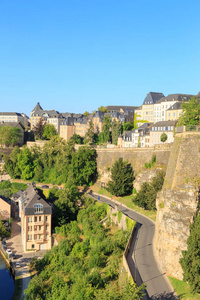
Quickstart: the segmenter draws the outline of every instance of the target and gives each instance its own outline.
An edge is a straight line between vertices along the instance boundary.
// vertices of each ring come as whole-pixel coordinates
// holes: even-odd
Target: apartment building
[[[172,143],[174,140],[174,132],[176,125],[177,121],[162,121],[154,124],[150,129],[150,147],[152,147],[155,145],[163,144],[160,139],[162,134],[162,133],[166,133],[167,137],[167,139],[165,143]]]
[[[67,117],[65,121],[64,122],[60,124],[60,137],[67,141],[75,134],[76,130],[74,123],[74,118],[72,117]]]
[[[51,220],[52,210],[50,205],[43,199],[40,191],[36,189],[35,184],[31,183],[27,188],[22,194],[19,199],[19,214],[21,218],[21,230],[22,240],[24,251],[31,250],[47,250],[51,249],[52,242],[51,241]]]
[[[25,127],[27,127],[29,124],[29,119],[24,113],[10,112],[0,112],[0,123],[19,123],[19,122]]]
[[[167,108],[165,118],[168,122],[168,120],[179,120],[177,119],[181,116],[182,112],[182,107],[181,109],[182,102],[177,102],[174,104],[168,109]]]

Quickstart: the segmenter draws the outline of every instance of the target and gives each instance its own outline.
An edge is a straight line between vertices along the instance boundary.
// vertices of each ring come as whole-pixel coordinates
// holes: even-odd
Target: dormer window
[[[37,213],[43,213],[43,205],[39,203],[40,204],[34,204],[34,212]]]

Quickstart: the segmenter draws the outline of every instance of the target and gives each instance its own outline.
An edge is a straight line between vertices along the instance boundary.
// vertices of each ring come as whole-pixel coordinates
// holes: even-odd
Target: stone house
[[[27,188],[22,194],[19,199],[19,214],[21,218],[21,230],[22,240],[24,251],[31,250],[47,250],[51,249],[52,244],[51,229],[51,222],[52,210],[51,206],[44,200],[41,191],[36,189],[35,184],[31,183]]]
[[[150,147],[152,147],[155,145],[163,144],[160,139],[162,134],[163,133],[165,132],[167,136],[167,139],[165,143],[172,143],[174,140],[174,132],[176,125],[177,121],[162,121],[154,124],[150,129]]]

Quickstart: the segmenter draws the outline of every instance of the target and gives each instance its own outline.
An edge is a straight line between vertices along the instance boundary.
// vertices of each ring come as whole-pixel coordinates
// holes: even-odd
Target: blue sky
[[[199,19],[200,1],[170,0],[74,0],[6,0],[0,0],[0,111],[10,111],[23,112],[30,116],[30,113],[38,101],[47,110],[53,109],[63,112],[80,112],[97,110],[100,105],[141,105],[148,91],[162,92],[166,95],[176,93],[197,94],[200,90],[200,24]]]

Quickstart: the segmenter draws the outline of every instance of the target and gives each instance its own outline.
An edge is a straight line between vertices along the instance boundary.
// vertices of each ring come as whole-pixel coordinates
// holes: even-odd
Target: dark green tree
[[[110,139],[111,122],[111,118],[110,114],[106,114],[105,116],[104,114],[103,125],[103,137],[104,143],[108,142]]]
[[[71,170],[74,178],[77,185],[87,185],[87,186],[91,184],[95,181],[97,173],[96,150],[89,147],[85,146],[86,147],[79,147],[78,152],[73,154],[71,162]]]
[[[7,235],[6,234],[6,228],[3,222],[2,221],[1,216],[0,218],[0,237]]]
[[[181,106],[183,111],[182,110],[182,115],[179,117],[177,126],[188,125],[196,125],[200,124],[200,101],[198,98],[192,97],[191,96],[191,100],[188,102],[183,102]]]
[[[118,145],[117,144],[118,138],[121,133],[122,129],[121,123],[118,121],[114,120],[112,124],[112,144]]]
[[[125,131],[129,131],[133,129],[134,129],[134,122],[124,122],[122,126],[122,131],[124,132]]]
[[[200,214],[198,213],[190,227],[190,235],[187,240],[187,250],[181,252],[183,257],[180,259],[180,263],[183,270],[183,279],[189,283],[192,292],[195,293],[195,292],[200,293]]]
[[[94,134],[94,125],[92,121],[89,122],[89,126],[88,130],[85,135],[84,142],[86,144],[93,144]]]
[[[131,194],[133,189],[133,183],[134,177],[132,167],[125,160],[124,162],[122,158],[119,158],[114,164],[112,167],[111,172],[111,181],[108,182],[108,189],[110,193],[116,196],[123,196]]]
[[[74,134],[73,135],[70,139],[71,140],[76,144],[83,144],[83,139],[80,135]]]
[[[34,129],[35,138],[38,139],[43,139],[43,135],[44,131],[45,123],[42,117],[40,117],[40,118]]]
[[[44,126],[43,137],[45,139],[50,140],[51,138],[52,137],[56,135],[57,135],[57,133],[55,127],[51,124],[47,124]]]
[[[167,141],[168,136],[167,135],[165,132],[163,132],[160,137],[161,142],[165,143],[163,142]]]

